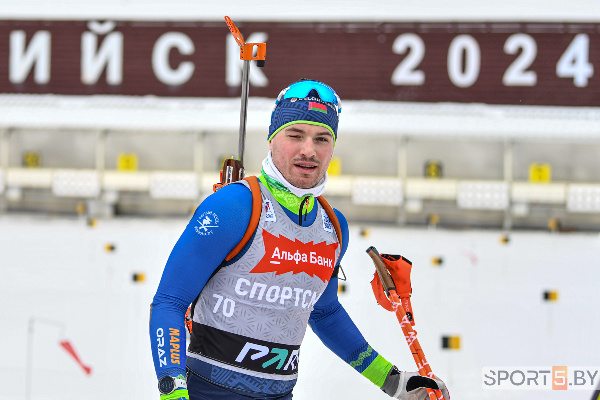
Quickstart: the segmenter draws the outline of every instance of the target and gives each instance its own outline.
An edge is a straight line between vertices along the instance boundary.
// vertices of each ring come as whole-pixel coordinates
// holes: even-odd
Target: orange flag
[[[60,342],[61,347],[67,351],[74,359],[84,371],[86,375],[90,375],[92,370],[92,368],[91,367],[84,364],[79,357],[76,352],[70,341],[66,340]]]

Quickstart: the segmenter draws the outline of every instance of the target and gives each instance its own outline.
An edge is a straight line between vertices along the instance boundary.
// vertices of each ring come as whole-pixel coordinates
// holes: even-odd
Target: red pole
[[[395,310],[396,315],[410,350],[417,366],[420,375],[435,379],[437,378],[433,373],[431,368],[425,357],[424,353],[417,338],[417,333],[413,330],[410,322],[402,305],[399,297],[394,289],[389,289],[389,297]],[[445,400],[441,392],[442,391],[428,389],[427,391],[431,400]]]
[[[417,334],[413,329],[395,289],[395,285],[391,277],[388,272],[384,262],[375,248],[372,246],[366,251],[374,262],[378,275],[392,305],[394,307],[397,318],[400,323],[403,332],[418,369],[420,375],[435,379],[435,377],[420,345],[417,338]],[[427,389],[430,400],[444,400],[443,393],[439,390]]]

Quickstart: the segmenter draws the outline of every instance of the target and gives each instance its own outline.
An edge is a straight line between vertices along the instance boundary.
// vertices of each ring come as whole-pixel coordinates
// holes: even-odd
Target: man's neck
[[[270,150],[266,157],[262,163],[262,173],[269,181],[270,186],[286,192],[290,192],[299,198],[303,199],[309,196],[317,197],[323,194],[327,180],[327,173],[325,173],[316,186],[306,189],[294,186],[288,181],[274,164],[271,151]]]
[[[304,199],[304,198],[299,197],[288,191],[278,188],[282,184],[263,173],[259,176],[259,180],[266,186],[269,191],[278,202],[280,204],[288,210],[296,214],[300,214],[300,205]],[[314,197],[311,195],[303,211],[304,212],[310,212],[314,205]]]

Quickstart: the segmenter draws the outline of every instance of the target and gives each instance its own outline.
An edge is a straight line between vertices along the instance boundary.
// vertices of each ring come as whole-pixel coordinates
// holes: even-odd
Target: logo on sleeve
[[[273,206],[270,200],[269,199],[265,199],[264,204],[265,218],[265,222],[276,222],[276,217],[275,212],[273,208]]]
[[[213,235],[214,228],[218,228],[219,218],[215,213],[211,211],[207,211],[202,214],[197,220],[198,225],[194,228],[197,233],[202,236]]]
[[[263,229],[263,237],[265,248],[265,254],[258,264],[249,272],[254,273],[262,273],[273,272],[277,275],[283,274],[291,272],[294,274],[305,273],[310,276],[317,277],[324,282],[328,282],[332,274],[335,260],[335,252],[338,246],[338,242],[327,245],[325,241],[317,244],[313,242],[304,243],[296,239],[293,241],[283,236],[276,236]]]

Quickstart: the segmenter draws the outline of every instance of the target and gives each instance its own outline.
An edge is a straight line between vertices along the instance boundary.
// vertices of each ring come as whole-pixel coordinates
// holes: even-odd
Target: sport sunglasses
[[[296,98],[302,99],[307,97],[311,90],[316,90],[321,100],[332,105],[338,114],[342,112],[341,100],[334,90],[329,86],[319,81],[307,80],[302,80],[291,85],[281,91],[276,101],[277,105],[281,100],[281,99]]]

